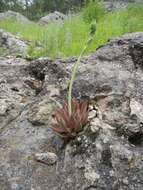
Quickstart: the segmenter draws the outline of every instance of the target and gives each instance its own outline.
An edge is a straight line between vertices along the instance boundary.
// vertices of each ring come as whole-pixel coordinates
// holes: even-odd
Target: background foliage
[[[48,12],[52,12],[56,10],[61,12],[66,13],[70,10],[77,9],[77,10],[88,1],[86,0],[0,0],[0,12],[7,11],[5,10],[10,10],[17,11],[23,14],[33,20],[39,19],[42,16],[48,13]]]
[[[29,16],[36,20],[41,15],[46,14],[46,11],[53,10],[62,10],[67,12],[68,17],[63,24],[58,24],[54,23],[47,26],[40,26],[35,21],[25,25],[24,23],[11,20],[0,21],[0,28],[2,28],[9,32],[18,36],[29,43],[29,52],[30,56],[35,57],[47,56],[52,58],[58,57],[77,56],[81,51],[87,39],[88,34],[91,22],[96,19],[97,23],[97,31],[92,44],[91,44],[90,48],[88,48],[86,53],[88,54],[94,51],[99,47],[103,45],[111,38],[115,37],[120,36],[126,33],[143,31],[143,5],[139,4],[130,6],[126,9],[122,9],[117,11],[108,12],[104,9],[101,1],[95,0],[90,0],[86,1],[80,0],[35,0],[31,3],[25,0],[22,5],[19,0],[0,0],[0,4],[3,5],[3,10],[1,5],[0,10],[2,12],[5,10],[11,9],[25,14],[31,14],[31,10],[33,10],[33,16]],[[71,8],[76,7],[74,10],[74,14],[69,14],[69,5],[67,1],[72,4]],[[61,3],[64,7],[57,6]],[[81,9],[79,7],[82,5]]]

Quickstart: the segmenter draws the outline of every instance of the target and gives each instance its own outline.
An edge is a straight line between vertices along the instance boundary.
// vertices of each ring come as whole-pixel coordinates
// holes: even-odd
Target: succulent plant
[[[76,100],[72,100],[72,114],[69,114],[68,107],[67,103],[64,103],[63,107],[60,109],[56,110],[54,117],[56,122],[53,124],[52,128],[55,133],[64,138],[72,138],[76,137],[78,133],[82,131],[84,126],[88,123],[88,101],[83,101],[79,102]]]
[[[87,124],[88,120],[88,111],[89,113],[88,106],[88,102],[86,101],[82,101],[78,102],[77,100],[73,100],[72,97],[73,84],[75,79],[78,68],[79,65],[82,57],[86,51],[88,47],[91,43],[93,41],[96,30],[96,22],[95,22],[91,24],[90,29],[89,36],[86,43],[81,52],[78,58],[76,63],[74,64],[69,85],[68,96],[68,100],[66,104],[65,102],[62,108],[57,110],[54,115],[56,123],[54,124],[52,128],[54,132],[55,132],[60,136],[64,138],[72,138],[76,137],[79,132],[83,130],[83,127]]]

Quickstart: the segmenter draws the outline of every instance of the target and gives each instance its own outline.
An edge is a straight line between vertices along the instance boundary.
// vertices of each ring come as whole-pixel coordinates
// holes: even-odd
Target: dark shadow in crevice
[[[141,132],[137,132],[133,134],[128,138],[128,141],[132,144],[136,146],[143,146],[143,133]]]

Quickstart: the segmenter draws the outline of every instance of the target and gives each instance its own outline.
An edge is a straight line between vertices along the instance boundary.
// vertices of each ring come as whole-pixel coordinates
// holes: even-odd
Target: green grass
[[[96,21],[98,21],[105,15],[106,11],[102,1],[100,0],[89,0],[88,4],[85,5],[82,9],[83,19],[84,17],[85,22],[91,23],[90,22],[96,19]]]
[[[29,54],[33,57],[47,56],[55,58],[56,57],[64,57],[78,55],[83,47],[87,38],[90,25],[90,23],[85,21],[82,12],[77,15],[73,16],[67,20],[65,22],[63,25],[51,24],[46,27],[39,26],[39,25],[33,22],[29,24],[25,25],[24,24],[9,20],[0,22],[0,27],[10,32],[19,36],[20,38],[29,42]],[[86,54],[93,52],[98,47],[106,43],[109,38],[120,36],[123,34],[132,32],[143,31],[143,5],[137,5],[135,6],[130,6],[128,9],[104,14],[98,21],[97,26],[97,31],[93,43],[87,51]]]

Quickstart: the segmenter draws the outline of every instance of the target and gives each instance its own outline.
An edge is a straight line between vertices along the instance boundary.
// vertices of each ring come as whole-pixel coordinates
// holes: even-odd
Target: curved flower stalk
[[[68,99],[68,109],[70,116],[72,113],[72,89],[75,78],[78,68],[79,65],[82,57],[91,43],[93,41],[96,30],[96,22],[95,22],[91,24],[90,29],[89,37],[86,43],[79,56],[77,61],[74,65],[73,70],[71,76],[70,84],[69,84]]]
[[[78,65],[80,64],[81,59],[85,52],[88,47],[93,40],[95,32],[96,32],[96,23],[92,23],[90,29],[89,37],[86,43],[79,56],[77,61],[74,65],[73,69],[69,86],[68,97],[68,102],[64,104],[62,108],[57,110],[54,115],[55,119],[56,122],[53,124],[52,128],[55,133],[64,138],[72,138],[76,137],[79,132],[82,131],[84,126],[88,123],[88,119],[89,107],[88,101],[82,101],[78,102],[77,100],[73,100],[72,97],[72,89],[76,74],[78,69]]]

